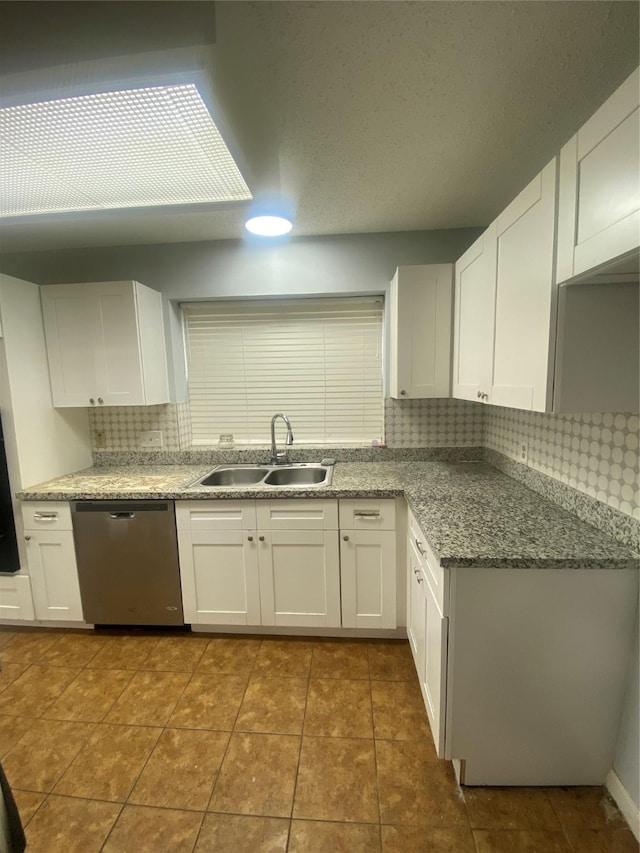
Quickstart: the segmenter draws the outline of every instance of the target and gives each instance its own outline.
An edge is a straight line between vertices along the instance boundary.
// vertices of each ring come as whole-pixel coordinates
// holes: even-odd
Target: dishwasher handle
[[[118,512],[109,512],[109,518],[117,520],[129,520],[135,518],[135,512],[123,511]]]

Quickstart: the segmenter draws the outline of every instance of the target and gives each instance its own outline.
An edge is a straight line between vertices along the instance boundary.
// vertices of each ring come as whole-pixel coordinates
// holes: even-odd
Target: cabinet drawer
[[[419,554],[420,566],[438,604],[442,614],[446,616],[448,612],[448,572],[442,569],[413,514],[409,511],[409,533],[410,543]]]
[[[338,530],[337,500],[294,499],[288,500],[276,500],[256,501],[256,507],[257,527],[262,530]]]
[[[395,530],[395,500],[391,499],[378,500],[374,499],[344,499],[339,502],[340,506],[339,510],[340,524],[340,529],[385,530]]]
[[[44,529],[72,530],[72,526],[70,506],[69,502],[38,501],[22,502],[22,517],[25,530]]]
[[[4,576],[0,575],[0,619],[33,621],[35,617],[29,576],[21,574]]]
[[[256,515],[255,502],[251,500],[221,500],[217,501],[177,501],[175,505],[176,509],[176,523],[178,529],[201,530],[243,530],[256,528]]]

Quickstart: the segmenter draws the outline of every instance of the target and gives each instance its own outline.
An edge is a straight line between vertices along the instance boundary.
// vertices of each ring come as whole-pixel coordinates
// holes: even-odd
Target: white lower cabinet
[[[377,629],[392,629],[397,628],[396,572],[395,500],[357,499],[340,500],[340,560],[342,611],[342,625],[346,628]]]
[[[197,624],[260,625],[260,602],[257,547],[255,534],[240,530],[179,530],[179,554],[185,623]]]
[[[461,782],[470,785],[601,785],[612,765],[631,652],[638,593],[638,573],[632,570],[471,567],[441,568],[411,514],[409,519],[407,631],[438,756],[453,760]]]
[[[414,519],[411,515],[409,520],[408,563],[408,579],[407,632],[438,757],[444,757],[445,745],[445,726],[448,620],[443,613],[430,577],[434,569],[439,569],[445,583],[445,573],[436,565],[428,565],[427,555],[421,551],[423,538]]]
[[[44,621],[83,622],[83,616],[69,503],[44,503],[27,502],[22,505],[22,512],[25,528],[24,533],[35,618]]]
[[[185,621],[195,624],[212,624],[296,627],[340,627],[340,577],[336,501],[298,499],[269,501],[205,501],[177,502],[176,507],[181,577]]]
[[[258,554],[262,624],[273,626],[321,627],[341,627],[339,562],[337,530],[277,530],[258,530]]]
[[[0,620],[33,621],[35,616],[29,575],[19,573],[10,575],[0,575]]]

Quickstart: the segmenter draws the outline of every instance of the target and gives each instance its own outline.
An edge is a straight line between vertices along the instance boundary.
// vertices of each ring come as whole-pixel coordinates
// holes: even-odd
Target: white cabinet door
[[[496,230],[494,222],[456,263],[456,279],[454,321],[454,340],[452,396],[461,399],[489,402],[493,357],[494,317],[494,305],[496,281]]]
[[[29,575],[15,574],[13,575],[0,575],[0,620],[33,621],[35,617]]]
[[[302,530],[272,529],[272,531],[258,530],[258,544],[262,625],[317,627],[341,627],[340,589],[340,574],[337,530]]]
[[[438,757],[444,757],[445,741],[445,720],[447,647],[448,637],[448,619],[443,617],[427,580],[420,585],[424,593],[426,619],[425,644],[425,660],[424,675],[421,679],[421,687]]]
[[[340,554],[342,605],[342,626],[350,628],[395,628],[397,623],[396,590],[396,537],[393,531],[367,530],[349,530],[341,529]]]
[[[185,622],[193,624],[260,625],[260,607],[258,562],[255,531],[231,530],[182,530],[178,532],[181,581]]]
[[[435,398],[450,397],[453,268],[451,264],[437,265],[420,265],[399,267],[391,283],[390,292],[390,397],[395,398]]]
[[[407,608],[407,633],[421,687],[424,681],[426,644],[426,601],[421,587],[424,582],[421,571],[421,563],[420,558],[411,539],[408,543],[408,570],[407,591],[408,595]]]
[[[542,412],[549,410],[552,403],[553,381],[553,359],[555,340],[556,295],[553,277],[556,196],[556,158],[514,199],[496,221],[497,255],[493,363],[493,376],[489,402],[498,405]]]
[[[26,530],[25,534],[28,564],[36,618],[42,620],[71,621],[83,621],[83,616],[72,531],[48,530]]]
[[[560,163],[559,213],[557,262],[557,281],[562,282],[597,268],[638,249],[640,241],[640,151],[639,128],[640,78],[637,69],[630,76],[562,149]]]
[[[105,405],[146,405],[168,402],[169,398],[161,294],[132,281],[50,286],[41,288],[44,322],[54,407]]]

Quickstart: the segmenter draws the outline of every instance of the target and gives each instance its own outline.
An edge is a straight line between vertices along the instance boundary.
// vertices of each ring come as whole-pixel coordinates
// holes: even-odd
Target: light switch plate
[[[163,446],[163,434],[161,430],[150,430],[139,433],[138,438],[138,446],[143,447],[149,447],[158,448]]]

